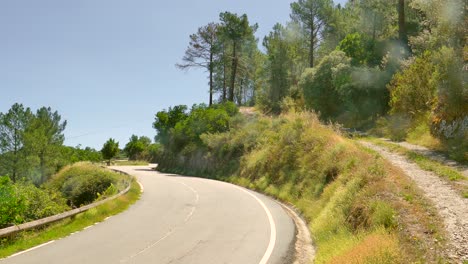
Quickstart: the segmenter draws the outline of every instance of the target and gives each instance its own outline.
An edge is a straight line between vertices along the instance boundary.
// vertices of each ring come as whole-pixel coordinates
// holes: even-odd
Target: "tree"
[[[151,144],[151,140],[147,137],[143,136],[139,137],[135,135],[132,135],[129,140],[124,149],[124,151],[127,155],[130,160],[135,160],[144,158],[143,157],[143,153],[148,150],[149,145]]]
[[[214,23],[210,23],[207,25],[199,28],[196,34],[190,35],[190,42],[183,58],[183,63],[175,65],[181,69],[186,69],[194,67],[204,68],[209,71],[209,105],[211,106],[213,102],[214,83],[213,74],[215,68],[215,64],[218,63],[220,55],[220,44],[218,36],[219,24]]]
[[[108,160],[107,165],[110,166],[111,160],[118,154],[119,150],[119,143],[114,140],[115,139],[110,138],[109,140],[105,142],[101,151],[104,159],[107,160]]]
[[[308,37],[309,55],[309,65],[312,69],[314,66],[314,53],[320,41],[322,32],[328,23],[329,16],[328,14],[332,7],[332,3],[331,0],[298,0],[297,2],[291,3],[291,7],[292,11],[291,17],[293,21],[300,23],[305,33]]]
[[[415,118],[423,116],[431,110],[433,105],[437,90],[437,82],[439,77],[435,67],[431,60],[431,54],[427,51],[422,57],[418,57],[408,68],[394,75],[392,81],[388,86],[391,96],[390,105],[392,114],[404,114],[414,119]]]
[[[231,61],[231,77],[229,90],[227,99],[232,102],[234,102],[235,87],[236,81],[238,74],[239,58],[239,54],[244,44],[244,41],[254,34],[253,33],[257,30],[257,25],[250,26],[248,19],[246,14],[239,17],[238,15],[229,12],[225,12],[220,14],[221,25],[220,26],[220,32],[224,40],[230,42],[231,47],[232,51],[230,59]]]
[[[404,45],[406,47],[408,43],[408,39],[406,29],[405,10],[405,0],[398,0],[398,25],[399,39],[403,46]]]
[[[340,97],[333,79],[333,69],[341,65],[346,65],[350,63],[350,59],[346,57],[345,53],[341,51],[335,51],[323,58],[321,62],[314,68],[310,68],[305,71],[299,84],[303,91],[306,101],[306,105],[309,109],[313,109],[321,114],[321,118],[325,120],[332,118],[337,117],[341,110],[344,102]]]
[[[167,110],[160,111],[156,114],[155,121],[153,124],[153,128],[157,129],[157,135],[154,139],[164,145],[168,145],[170,142],[170,135],[171,129],[173,129],[177,123],[187,118],[188,114],[186,113],[187,109],[187,105],[176,105],[178,106],[171,107]]]
[[[20,170],[25,166],[24,161],[25,158],[23,149],[24,143],[24,133],[30,122],[33,116],[32,111],[28,108],[24,108],[22,104],[15,103],[6,114],[0,113],[0,155],[1,153],[0,165],[2,172],[8,174],[13,182],[16,182],[20,175]]]
[[[267,69],[268,81],[263,99],[263,103],[274,113],[280,113],[280,104],[283,98],[287,96],[290,85],[289,75],[290,61],[288,54],[288,45],[285,34],[285,30],[281,24],[276,24],[270,34],[264,38],[263,45],[266,49],[268,61],[266,65]]]
[[[65,129],[67,121],[61,122],[61,117],[56,110],[54,113],[50,107],[43,107],[37,110],[36,114],[32,119],[29,126],[27,127],[24,135],[25,139],[25,149],[28,155],[32,156],[38,160],[38,166],[39,178],[34,180],[39,184],[45,182],[49,176],[50,176],[58,170],[60,148],[63,144],[65,138],[64,137],[63,132]]]

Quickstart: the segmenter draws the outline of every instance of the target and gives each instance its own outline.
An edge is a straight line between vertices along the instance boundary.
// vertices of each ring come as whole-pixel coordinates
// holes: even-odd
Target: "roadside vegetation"
[[[300,210],[308,222],[317,250],[316,263],[385,263],[436,262],[444,260],[444,231],[436,214],[427,216],[426,212],[433,212],[433,208],[427,204],[415,187],[400,171],[392,167],[378,155],[341,136],[338,128],[331,125],[322,125],[316,114],[304,112],[298,113],[291,112],[275,117],[268,117],[257,113],[249,115],[237,114],[233,105],[227,104],[214,107],[194,106],[191,111],[181,111],[184,107],[175,107],[156,115],[171,117],[162,122],[157,119],[154,126],[158,128],[159,141],[164,142],[158,169],[166,171],[213,178],[232,182],[267,194],[294,205]],[[211,124],[224,124],[216,128],[208,126]]]
[[[436,211],[404,173],[384,160],[377,154],[340,135],[342,128],[350,128],[397,140],[405,140],[445,151],[453,159],[466,162],[468,149],[466,69],[467,51],[465,31],[467,20],[465,4],[461,0],[351,1],[342,7],[328,0],[300,0],[291,4],[291,22],[276,24],[263,41],[264,52],[259,50],[253,37],[258,25],[249,21],[247,16],[226,12],[220,13],[219,20],[201,27],[191,36],[185,55],[177,66],[183,69],[201,67],[207,70],[209,81],[209,104],[194,105],[190,109],[185,105],[174,106],[157,113],[153,127],[157,130],[156,141],[162,145],[157,161],[160,170],[225,180],[264,192],[299,208],[308,222],[317,250],[316,263],[443,263],[451,261],[445,249],[447,240],[442,221]],[[403,153],[424,168],[440,174],[452,180],[460,179],[460,175],[452,169],[430,161],[420,154]],[[238,114],[234,104],[241,106],[253,106],[257,109]]]
[[[338,123],[347,128],[351,128],[400,141],[404,140],[446,152],[451,158],[462,162],[468,160],[468,91],[466,83],[466,63],[468,59],[468,47],[466,43],[466,31],[468,20],[466,13],[466,4],[461,0],[408,0],[394,1],[372,0],[349,1],[344,5],[337,5],[330,0],[301,0],[291,3],[291,20],[283,24],[277,23],[268,35],[260,41],[264,51],[259,50],[254,34],[259,26],[251,22],[245,14],[222,12],[218,20],[201,27],[193,34],[181,63],[176,65],[183,69],[205,68],[209,79],[209,105],[228,101],[245,106],[254,106],[266,114],[278,115],[291,106],[299,109],[318,112],[321,121]]]
[[[91,149],[63,147],[65,121],[49,108],[41,108],[36,113],[16,103],[7,114],[0,114],[0,175],[7,175],[0,181],[10,202],[5,205],[5,211],[13,214],[5,224],[25,221],[27,214],[18,214],[16,203],[21,193],[35,192],[42,207],[49,203],[47,210],[39,206],[32,214],[47,214],[94,200],[104,193],[113,191],[118,185],[111,177],[74,177],[73,167],[55,177],[55,173],[71,163],[83,160],[105,160],[109,163],[116,159],[157,161],[160,170],[225,180],[263,192],[299,208],[308,222],[317,250],[316,263],[450,263],[445,250],[447,240],[442,221],[431,204],[424,199],[417,187],[399,169],[392,166],[378,155],[341,135],[342,128],[350,128],[399,141],[407,141],[443,151],[451,158],[466,164],[468,156],[468,97],[466,66],[468,60],[466,3],[461,0],[371,0],[349,1],[344,5],[336,5],[330,0],[298,0],[291,4],[291,20],[283,24],[277,23],[262,41],[263,49],[259,48],[255,34],[259,25],[251,22],[246,14],[220,13],[219,20],[200,27],[190,38],[185,54],[177,65],[180,69],[203,68],[209,75],[209,104],[177,105],[157,113],[153,125],[157,132],[154,144],[149,138],[132,135],[122,152],[118,143],[110,137],[99,154]],[[387,147],[402,154],[422,167],[455,182],[463,178],[458,172],[413,152],[385,143]],[[254,107],[240,114],[237,106]],[[89,199],[84,199],[74,192],[82,190]]]
[[[27,181],[22,181],[14,183],[7,177],[0,177],[0,210],[1,214],[0,219],[0,228],[2,228],[27,222],[53,215],[97,201],[114,195],[126,188],[131,180],[128,176],[113,172],[90,163],[75,163],[77,164],[67,166],[42,185],[38,187]]]
[[[70,235],[75,232],[79,231],[96,223],[104,221],[108,217],[115,215],[126,210],[127,208],[138,200],[140,196],[140,188],[138,183],[132,178],[129,192],[113,200],[107,202],[99,206],[77,215],[72,218],[65,219],[47,226],[38,230],[25,231],[8,238],[0,238],[0,258],[6,257],[18,252],[44,243],[52,240],[56,240]]]

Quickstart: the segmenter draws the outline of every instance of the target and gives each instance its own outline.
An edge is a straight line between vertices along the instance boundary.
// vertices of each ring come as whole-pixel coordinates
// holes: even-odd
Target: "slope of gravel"
[[[449,185],[443,180],[433,173],[420,169],[418,165],[409,161],[401,155],[390,152],[384,148],[361,140],[361,144],[380,153],[380,154],[394,165],[401,168],[418,186],[435,206],[444,222],[450,241],[451,246],[448,253],[450,257],[458,262],[468,261],[468,199],[461,198],[459,194]]]

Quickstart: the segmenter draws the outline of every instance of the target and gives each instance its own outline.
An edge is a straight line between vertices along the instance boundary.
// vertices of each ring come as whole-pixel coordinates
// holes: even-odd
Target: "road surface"
[[[92,227],[70,236],[9,258],[0,261],[1,264],[35,264],[42,263],[46,264],[139,263],[165,263],[218,264],[222,263],[245,264],[278,264],[291,263],[291,251],[294,242],[295,228],[292,220],[276,202],[264,196],[230,184],[206,179],[163,174],[153,171],[147,165],[137,167],[115,167],[137,177],[144,190],[141,199],[126,211]]]

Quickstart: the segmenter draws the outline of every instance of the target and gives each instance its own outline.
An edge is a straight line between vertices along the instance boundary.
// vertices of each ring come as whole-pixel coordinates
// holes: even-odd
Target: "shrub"
[[[65,200],[60,193],[53,190],[47,190],[38,188],[30,182],[20,182],[13,184],[8,177],[0,177],[0,228],[12,225],[35,220],[60,213],[70,208],[65,204]]]
[[[48,186],[61,192],[65,197],[69,206],[76,207],[86,204],[91,203],[104,193],[111,185],[115,185],[120,190],[124,188],[126,179],[120,174],[106,170],[90,163],[80,163],[66,167],[53,177],[48,184]]]
[[[26,209],[25,200],[22,196],[18,194],[15,187],[7,175],[0,178],[0,229],[14,224],[22,223],[24,221],[23,214]]]
[[[436,95],[438,78],[439,74],[431,60],[431,55],[429,52],[425,52],[421,57],[416,58],[412,64],[401,72],[395,74],[391,82],[388,86],[390,93],[390,98],[391,114],[406,114],[412,117],[418,117],[425,114],[432,109]]]
[[[334,51],[324,58],[316,67],[306,70],[299,84],[303,88],[305,103],[308,108],[320,113],[320,117],[324,120],[332,119],[348,127],[361,127],[367,125],[373,118],[386,112],[387,108],[388,96],[385,86],[389,78],[388,73],[377,68],[370,68],[363,66],[358,67],[352,66],[351,61],[342,51]]]

